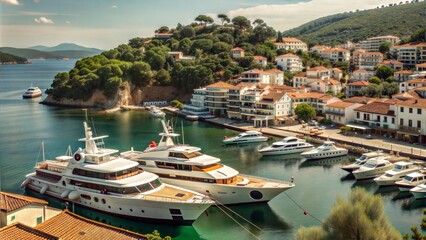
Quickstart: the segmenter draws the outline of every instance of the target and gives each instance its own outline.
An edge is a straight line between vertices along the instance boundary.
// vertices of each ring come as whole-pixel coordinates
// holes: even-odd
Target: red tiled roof
[[[396,74],[411,74],[409,75],[413,74],[413,71],[411,70],[400,70],[402,71],[397,71],[393,73]]]
[[[229,89],[234,87],[235,86],[221,81],[219,82],[217,82],[209,85],[204,88],[222,88]]]
[[[422,83],[426,84],[426,78],[420,78],[416,79],[408,80],[407,83]]]
[[[394,116],[395,114],[395,112],[390,110],[390,107],[391,103],[381,102],[372,102],[359,107],[353,110],[357,111],[369,113],[379,114],[382,115],[387,115]]]
[[[307,72],[301,72],[295,75],[293,76],[296,77],[306,77],[307,76]]]
[[[334,102],[326,105],[327,107],[340,108],[346,108],[355,104],[355,103],[348,102],[338,101],[336,102]]]
[[[234,47],[236,48],[232,48],[231,50],[243,51],[245,50],[239,47]]]
[[[0,209],[5,211],[8,212],[21,208],[28,205],[35,204],[39,204],[46,205],[49,203],[43,200],[31,197],[15,194],[10,193],[0,192]]]
[[[316,67],[312,67],[314,68],[307,69],[307,71],[320,71],[331,70],[323,66],[318,66]]]
[[[282,37],[282,41],[285,43],[286,42],[304,42],[299,39],[292,37]]]
[[[344,72],[339,68],[332,68],[333,71],[342,72]]]
[[[360,103],[365,104],[373,101],[377,99],[375,98],[371,98],[359,96],[355,96],[355,97],[348,98],[342,101],[356,103]]]
[[[118,239],[122,240],[127,239],[148,239],[143,235],[122,229],[98,222],[82,217],[76,214],[72,213],[65,209],[63,212],[55,216],[36,226],[35,229],[52,235],[57,236],[61,239],[92,239],[113,240]]]
[[[286,93],[284,92],[269,92],[269,93],[263,96],[262,95],[262,100],[260,101],[271,100],[274,102],[275,102],[282,98]]]
[[[329,48],[331,49],[326,49],[322,52],[345,52],[349,53],[351,51],[341,48]]]
[[[294,54],[288,53],[286,54],[280,55],[275,58],[279,58],[292,57],[296,57],[299,58],[299,56]]]
[[[354,70],[353,73],[374,73],[374,71],[362,69],[357,69],[359,70]]]
[[[44,232],[38,230],[26,225],[16,222],[0,229],[0,238],[3,240],[15,240],[20,239],[25,240],[23,239],[34,240],[59,240],[60,238]]]
[[[424,63],[417,64],[414,66],[419,67],[426,67],[426,62]]]
[[[365,81],[358,81],[354,82],[347,84],[347,86],[369,86],[370,84],[369,82]]]
[[[293,92],[288,94],[290,95],[289,96],[294,99],[309,98],[315,98],[317,99],[322,97],[327,94],[316,92],[305,92],[301,93]]]
[[[388,65],[386,64],[397,65],[403,65],[403,63],[399,61],[395,60],[384,60],[378,64]]]
[[[426,99],[410,99],[408,100],[399,102],[397,105],[399,105],[411,107],[422,108],[426,108]]]
[[[268,59],[266,57],[262,56],[253,56],[253,59],[256,60],[263,60]]]
[[[282,73],[284,72],[276,68],[272,68],[272,69],[265,70],[265,72],[276,73]]]

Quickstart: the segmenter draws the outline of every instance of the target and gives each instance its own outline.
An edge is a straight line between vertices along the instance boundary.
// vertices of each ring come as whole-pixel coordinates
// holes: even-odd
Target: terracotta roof
[[[354,82],[347,84],[347,86],[369,86],[370,84],[369,82],[365,81],[358,81]]]
[[[424,63],[417,64],[414,66],[419,67],[426,67],[426,62]]]
[[[422,83],[426,84],[426,78],[420,78],[418,79],[414,79],[406,81],[408,83]]]
[[[204,88],[222,88],[229,89],[234,87],[234,85],[229,84],[222,81],[221,81],[214,83],[207,86]]]
[[[269,93],[263,96],[262,97],[261,101],[269,100],[273,100],[271,101],[275,102],[282,98],[286,93],[284,92],[269,92]]]
[[[264,74],[264,71],[259,69],[255,69],[257,68],[246,71],[241,74],[243,74],[248,73],[246,74],[255,73]]]
[[[317,99],[322,97],[326,94],[318,92],[305,92],[301,93],[293,92],[288,94],[290,95],[289,96],[294,99],[311,98],[317,98]]]
[[[274,73],[282,73],[284,72],[276,68],[272,68],[272,69],[265,70],[265,72]]]
[[[288,53],[286,54],[280,55],[275,58],[284,58],[291,57],[295,57],[299,58],[299,56],[294,54]]]
[[[426,108],[426,99],[410,99],[408,100],[399,102],[398,105],[413,107],[420,108]]]
[[[332,68],[333,71],[342,72],[343,72],[341,69],[337,68]]]
[[[239,47],[236,47],[231,49],[232,50],[244,51],[245,50]]]
[[[19,239],[38,240],[59,240],[60,238],[44,232],[42,231],[37,230],[29,226],[16,222],[0,229],[0,236],[2,240],[15,240]]]
[[[395,112],[392,110],[391,112],[390,107],[391,103],[381,102],[372,102],[359,107],[353,110],[357,111],[369,113],[371,113],[383,115],[395,116]]]
[[[299,39],[292,37],[282,37],[282,41],[285,43],[286,42],[304,42]]]
[[[312,67],[314,68],[307,69],[307,71],[320,71],[331,70],[323,66],[318,66],[316,67]]]
[[[262,56],[253,56],[253,59],[256,60],[263,60],[268,59],[266,57]]]
[[[357,103],[346,102],[340,101],[336,101],[338,102],[334,102],[326,105],[327,107],[340,108],[346,108],[355,104]]]
[[[288,91],[292,91],[296,90],[291,86],[283,85],[272,85],[272,89],[277,90]]]
[[[336,97],[332,96],[326,95],[321,96],[323,97],[319,97],[319,99],[327,101]]]
[[[43,200],[31,197],[15,194],[10,193],[0,192],[0,209],[5,211],[8,212],[21,208],[28,205],[35,204],[39,204],[46,205],[49,203]]]
[[[377,99],[375,98],[371,98],[360,96],[356,96],[354,97],[348,98],[342,101],[356,103],[360,103],[365,104],[373,101]]]
[[[374,39],[389,38],[393,38],[398,39],[398,37],[389,35],[385,35],[387,36],[380,36],[368,38],[369,39]]]
[[[38,225],[34,228],[36,229],[49,234],[60,237],[62,239],[95,239],[110,240],[121,239],[119,240],[128,239],[148,239],[143,235],[139,234],[105,224],[81,217],[76,214],[72,213],[65,209],[63,212],[54,217],[53,217]]]
[[[360,69],[353,71],[353,73],[373,73],[374,75],[374,71],[370,70]]]
[[[345,52],[349,53],[351,51],[341,48],[328,48],[330,49],[326,49],[322,52]]]
[[[404,92],[405,93],[400,93],[392,95],[393,98],[400,99],[419,99],[420,97],[413,89],[412,91]],[[416,90],[418,89],[417,87]]]
[[[400,70],[402,71],[397,71],[393,73],[396,74],[411,74],[409,75],[413,74],[413,71],[411,70]]]
[[[307,72],[301,72],[295,75],[293,76],[296,77],[306,77],[307,76]]]
[[[398,47],[413,47],[422,46],[426,46],[426,42],[411,42],[413,43],[409,43],[397,46]]]
[[[395,64],[399,65],[403,65],[403,63],[399,61],[395,60],[384,60],[380,63],[378,64],[386,64],[397,65]]]

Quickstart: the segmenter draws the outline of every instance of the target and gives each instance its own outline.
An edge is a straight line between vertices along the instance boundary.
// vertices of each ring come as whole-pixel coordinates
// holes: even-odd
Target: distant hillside
[[[395,6],[354,12],[337,14],[321,18],[302,25],[296,28],[283,32],[283,36],[293,36],[312,44],[323,44],[332,45],[349,41],[357,42],[366,38],[383,35],[393,35],[401,37],[409,36],[414,32],[421,27],[425,27],[426,23],[426,2],[418,2],[416,3],[403,4]]]
[[[58,45],[53,47],[49,47],[40,45],[31,47],[29,47],[29,49],[33,49],[35,50],[52,52],[53,51],[71,51],[69,50],[77,51],[92,52],[90,53],[98,54],[104,51],[96,48],[89,48],[81,46],[76,44],[70,43],[62,43]]]
[[[19,64],[28,63],[28,60],[25,58],[20,57],[6,53],[0,52],[0,64],[13,64],[17,63]]]
[[[65,46],[61,44],[55,47],[49,47],[39,46],[31,47],[34,49],[26,48],[21,48],[1,47],[0,51],[3,52],[30,59],[36,59],[41,58],[48,59],[77,58],[83,58],[91,56],[96,55],[102,52],[102,50],[93,48],[87,48],[83,47],[73,44],[69,46]],[[47,50],[38,50],[34,48],[43,49]]]

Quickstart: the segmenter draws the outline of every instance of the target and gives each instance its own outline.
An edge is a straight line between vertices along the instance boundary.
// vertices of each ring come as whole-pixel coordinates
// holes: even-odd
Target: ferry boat
[[[334,157],[343,156],[348,154],[348,150],[344,148],[342,148],[336,147],[334,142],[332,141],[325,141],[322,145],[310,151],[300,153],[307,159],[320,159]]]
[[[354,163],[342,166],[341,165],[341,169],[346,171],[350,173],[354,172],[353,171],[358,169],[363,165],[369,160],[372,158],[377,158],[375,157],[383,156],[383,153],[380,151],[377,151],[373,152],[363,153],[360,157],[356,159]]]
[[[369,160],[362,166],[358,169],[354,171],[353,170],[353,174],[357,180],[368,179],[377,177],[381,175],[386,171],[392,169],[394,166],[394,164],[388,161],[381,156],[382,157],[374,158]]]
[[[170,128],[162,119],[163,132],[159,134],[161,138],[158,144],[152,142],[144,151],[136,151],[132,150],[120,153],[122,157],[138,162],[140,167],[146,171],[154,173],[160,176],[163,182],[193,190],[210,196],[219,204],[233,204],[267,202],[279,194],[296,186],[292,183],[240,174],[237,170],[220,163],[221,159],[205,154],[201,153],[201,149],[195,146],[175,144],[173,139],[181,135],[169,130]]]
[[[264,142],[268,140],[268,138],[264,136],[262,136],[262,133],[257,131],[255,131],[249,130],[251,131],[246,131],[241,133],[236,136],[232,137],[229,137],[225,136],[223,142],[225,144],[236,144],[247,143]]]
[[[275,142],[271,145],[258,150],[258,152],[265,156],[290,154],[299,153],[312,149],[314,146],[311,144],[306,142],[306,140],[290,136],[285,138],[280,141]]]
[[[31,86],[31,87],[27,89],[23,95],[23,98],[34,98],[42,96],[42,91],[37,87],[35,87]]]
[[[412,188],[413,188],[417,186],[426,182],[426,174],[424,169],[420,170],[421,171],[411,173],[405,176],[402,180],[398,181],[395,183],[401,192],[408,191]]]
[[[395,182],[400,180],[404,178],[407,174],[421,170],[419,166],[414,165],[414,163],[401,161],[400,162],[396,162],[393,169],[387,171],[382,175],[374,179],[375,182],[380,186],[388,186],[395,185]]]
[[[214,203],[210,198],[202,194],[192,191],[162,183],[157,175],[144,171],[138,167],[138,163],[114,155],[119,151],[114,149],[100,148],[104,143],[99,141],[109,136],[93,137],[90,127],[84,121],[85,137],[78,140],[85,142],[85,149],[80,149],[72,156],[60,156],[53,160],[46,160],[38,164],[35,168],[35,172],[27,175],[21,186],[29,189],[67,201],[71,201],[82,206],[122,217],[175,224],[191,224],[210,206]]]

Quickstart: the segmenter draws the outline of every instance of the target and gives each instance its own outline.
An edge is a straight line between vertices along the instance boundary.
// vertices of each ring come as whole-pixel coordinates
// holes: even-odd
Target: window
[[[357,112],[357,118],[360,118],[360,112]]]
[[[392,124],[395,124],[395,118],[392,118]]]
[[[403,124],[404,126],[404,121],[401,117],[400,122],[401,127]]]
[[[409,108],[409,113],[413,113],[413,108]]]
[[[422,109],[417,109],[417,114],[422,114]]]
[[[41,216],[37,218],[37,225],[41,224],[43,221],[43,217]]]
[[[384,122],[387,122],[387,116],[384,116]]]
[[[412,127],[412,121],[413,120],[409,119],[408,124],[409,127]]]
[[[421,128],[421,121],[417,121],[417,128]]]
[[[400,112],[404,112],[404,107],[400,107]]]

